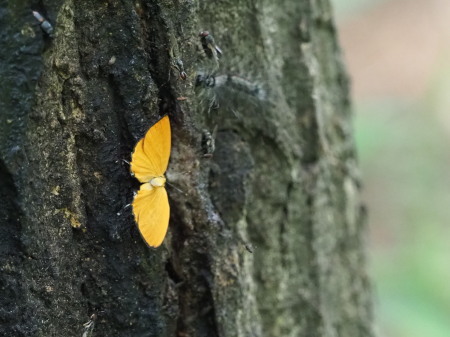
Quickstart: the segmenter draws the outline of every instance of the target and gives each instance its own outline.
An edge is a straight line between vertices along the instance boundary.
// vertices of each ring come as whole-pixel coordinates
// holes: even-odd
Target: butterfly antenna
[[[166,185],[167,184],[179,192],[185,195],[186,195],[186,193],[180,189],[176,187],[172,184],[166,181]]]
[[[120,216],[125,209],[131,206],[131,204],[129,204],[125,205],[118,213],[117,211],[117,216]]]

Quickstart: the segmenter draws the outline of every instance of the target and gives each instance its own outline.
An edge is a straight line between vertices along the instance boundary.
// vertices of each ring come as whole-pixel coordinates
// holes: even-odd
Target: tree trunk
[[[211,336],[372,336],[371,295],[365,269],[364,246],[364,214],[359,198],[359,183],[350,119],[347,78],[342,66],[330,6],[327,0],[183,1],[48,0],[39,2],[38,8],[12,0],[0,2],[1,29],[0,164],[0,259],[0,336]],[[130,152],[148,128],[166,113],[172,124],[172,152],[167,176],[171,213],[169,232],[162,247],[149,249],[137,231],[129,205],[139,184],[129,173]],[[198,35],[200,30],[209,30],[224,53],[218,61],[205,55]],[[41,30],[30,10],[39,11],[56,28],[51,36]],[[176,60],[183,60],[187,79],[181,79]]]

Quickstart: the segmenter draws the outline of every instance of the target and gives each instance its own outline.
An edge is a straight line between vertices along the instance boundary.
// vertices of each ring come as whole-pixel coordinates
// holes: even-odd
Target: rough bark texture
[[[54,0],[33,2],[4,0],[0,4],[1,43],[0,144],[0,336],[80,336],[90,330],[82,325],[96,312],[97,316],[92,336],[310,336],[372,336],[370,289],[365,271],[364,248],[364,218],[359,198],[359,185],[349,113],[348,83],[342,64],[328,0],[178,1]],[[171,116],[173,149],[167,177],[171,209],[170,231],[162,247],[150,250],[141,239],[128,207],[139,184],[129,173],[128,163],[134,145],[163,113]],[[198,38],[199,30],[209,29],[224,52],[218,64],[204,57]],[[42,33],[30,10],[37,10],[52,22],[56,31],[52,38]],[[184,82],[173,66],[177,58],[183,60],[188,77]],[[215,150],[210,158],[204,151],[212,151],[211,139],[215,139]]]

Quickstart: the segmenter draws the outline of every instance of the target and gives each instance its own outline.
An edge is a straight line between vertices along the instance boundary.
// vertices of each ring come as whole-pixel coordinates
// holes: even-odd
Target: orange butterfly
[[[163,241],[167,231],[170,214],[170,210],[167,192],[164,186],[166,181],[164,174],[167,168],[171,149],[171,130],[168,116],[167,115],[162,118],[148,130],[146,134],[137,144],[132,155],[130,168],[132,173],[142,184],[132,203],[134,217],[142,236],[148,245],[152,247],[159,247]]]

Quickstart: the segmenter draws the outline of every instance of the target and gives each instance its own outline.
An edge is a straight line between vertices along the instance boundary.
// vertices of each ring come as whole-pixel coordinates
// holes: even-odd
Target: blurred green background
[[[378,335],[382,337],[450,337],[450,101],[450,0],[332,0],[335,11],[343,54],[352,80],[352,97],[354,105],[356,139],[364,185],[363,198],[369,210],[369,267],[374,284],[376,324]]]

